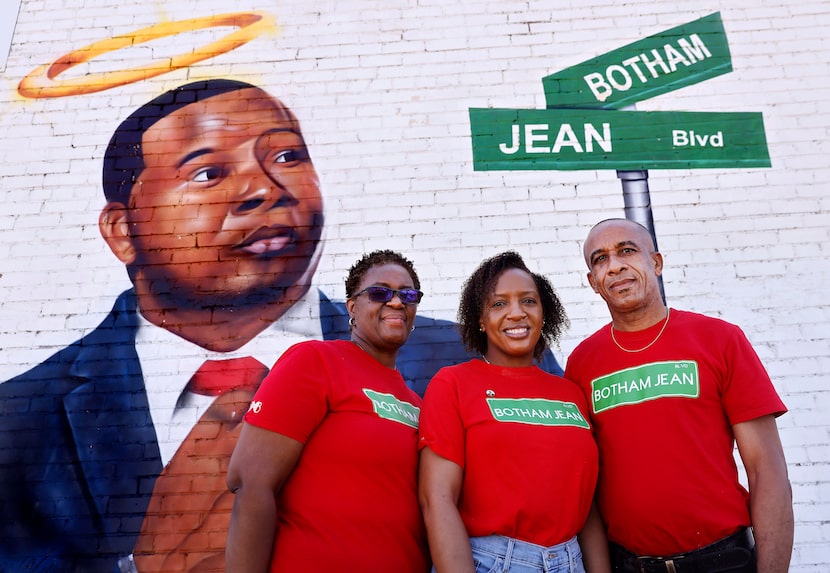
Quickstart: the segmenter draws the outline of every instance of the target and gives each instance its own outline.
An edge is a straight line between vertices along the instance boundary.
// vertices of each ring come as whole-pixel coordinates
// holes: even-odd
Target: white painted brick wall
[[[344,272],[361,252],[379,247],[399,248],[414,259],[428,294],[420,312],[453,319],[460,284],[482,258],[508,248],[519,250],[535,268],[551,277],[573,322],[558,351],[561,361],[581,339],[607,321],[606,308],[587,286],[580,250],[587,228],[602,218],[624,215],[620,183],[613,172],[473,172],[469,134],[468,107],[544,107],[543,76],[650,35],[720,10],[729,40],[734,72],[637,104],[640,110],[763,112],[772,165],[769,169],[651,171],[649,181],[656,231],[668,265],[663,283],[670,305],[723,317],[742,326],[760,354],[791,412],[779,420],[795,495],[796,537],[791,572],[808,573],[830,571],[830,302],[830,114],[826,97],[830,89],[830,3],[775,0],[706,2],[637,0],[622,3],[609,0],[551,1],[371,0],[294,2],[199,0],[172,2],[140,0],[23,0],[0,90],[0,381],[25,370],[93,328],[105,315],[117,293],[129,286],[124,270],[100,239],[96,220],[103,201],[100,185],[101,157],[114,127],[135,107],[164,90],[197,78],[227,76],[251,81],[283,99],[299,116],[322,182],[328,216],[327,242],[317,278],[326,292],[340,299]],[[165,21],[224,13],[231,10],[267,10],[275,15],[281,30],[192,67],[94,94],[28,101],[16,94],[16,84],[33,68],[89,43]],[[66,75],[131,67],[140,59],[202,44],[228,30],[208,30],[109,54]]]

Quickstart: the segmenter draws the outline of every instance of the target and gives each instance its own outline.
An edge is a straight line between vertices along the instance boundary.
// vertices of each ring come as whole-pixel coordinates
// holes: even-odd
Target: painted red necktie
[[[241,420],[256,389],[269,370],[253,357],[235,359],[205,362],[191,379],[187,387],[190,392],[217,397],[190,432],[156,481],[134,553],[135,564],[139,573],[173,572],[204,573],[225,571],[224,550],[234,496],[227,490],[225,480],[230,457],[242,426]]]
[[[219,396],[230,391],[242,388],[242,389],[255,390],[269,370],[256,359],[251,356],[225,360],[208,360],[198,369],[189,382],[186,389],[194,393],[209,396]]]

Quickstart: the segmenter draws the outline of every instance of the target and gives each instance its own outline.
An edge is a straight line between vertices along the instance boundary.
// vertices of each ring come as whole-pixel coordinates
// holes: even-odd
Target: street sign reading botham
[[[616,109],[732,71],[731,57],[720,14],[715,13],[698,20],[661,32],[543,78],[543,83],[547,107],[570,107],[600,109]]]

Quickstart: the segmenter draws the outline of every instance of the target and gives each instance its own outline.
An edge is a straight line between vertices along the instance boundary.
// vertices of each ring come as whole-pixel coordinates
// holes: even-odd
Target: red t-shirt
[[[400,373],[381,364],[358,347],[347,341],[311,341],[297,344],[283,354],[260,387],[244,420],[249,423],[287,436],[305,443],[300,460],[278,495],[278,529],[270,571],[330,572],[339,570],[415,572],[424,573],[428,568],[428,548],[417,496],[417,426],[421,399],[407,387]]]
[[[569,539],[582,529],[590,507],[597,476],[597,451],[588,422],[585,400],[576,385],[562,378],[548,374],[536,367],[512,368],[489,365],[478,359],[441,369],[427,386],[421,418],[419,448],[428,447],[435,453],[457,464],[464,470],[458,509],[470,537],[498,534],[545,546],[555,545]]]
[[[599,508],[607,524],[609,539],[640,555],[667,556],[696,549],[729,535],[742,526],[750,526],[747,491],[739,484],[734,454],[732,425],[770,414],[779,415],[786,411],[761,363],[742,331],[730,323],[689,312],[671,310],[668,324],[656,343],[642,352],[624,352],[611,340],[609,324],[581,343],[568,358],[565,376],[579,384],[588,398],[594,430],[600,452],[600,474],[597,488]],[[634,334],[614,331],[619,344],[630,350],[644,347],[657,337],[663,322]]]

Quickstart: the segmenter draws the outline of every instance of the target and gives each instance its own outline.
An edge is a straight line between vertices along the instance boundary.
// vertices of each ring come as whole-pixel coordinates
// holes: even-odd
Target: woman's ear
[[[353,317],[354,308],[355,304],[355,300],[351,298],[350,298],[345,301],[346,308],[350,318]]]
[[[133,263],[136,257],[136,251],[129,233],[129,224],[127,220],[127,208],[122,202],[108,202],[99,216],[99,229],[105,241],[111,250],[120,261],[126,265]]]

